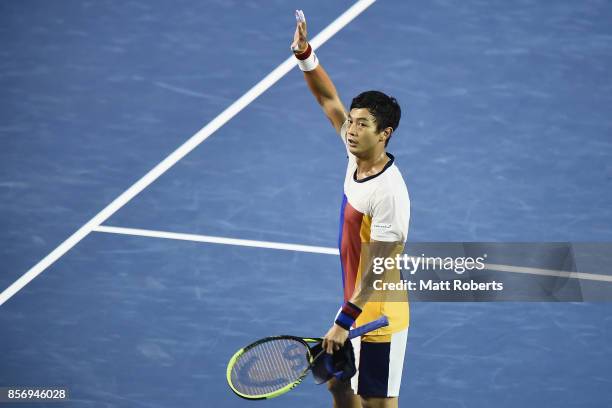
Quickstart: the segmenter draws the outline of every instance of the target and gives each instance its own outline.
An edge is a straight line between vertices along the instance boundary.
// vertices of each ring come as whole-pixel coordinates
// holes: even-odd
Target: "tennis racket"
[[[226,373],[229,386],[234,393],[243,398],[251,400],[272,398],[282,395],[297,386],[306,376],[317,358],[324,354],[324,350],[313,356],[312,347],[321,342],[323,338],[304,338],[293,336],[283,335],[263,338],[241,349],[233,355],[228,364]],[[374,330],[388,325],[388,318],[384,316],[376,320],[349,331],[349,339],[355,338]]]

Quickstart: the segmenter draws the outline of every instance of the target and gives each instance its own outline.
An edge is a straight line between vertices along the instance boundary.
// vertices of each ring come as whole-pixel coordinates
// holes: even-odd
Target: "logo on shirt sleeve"
[[[373,223],[371,227],[374,230],[378,232],[385,232],[391,229],[392,228],[392,224],[390,223]]]

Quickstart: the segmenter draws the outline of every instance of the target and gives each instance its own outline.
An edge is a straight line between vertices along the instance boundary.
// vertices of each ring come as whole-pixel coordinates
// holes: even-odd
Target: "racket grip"
[[[372,321],[354,329],[349,331],[349,334],[348,338],[350,339],[354,338],[359,337],[371,331],[384,327],[388,326],[389,322],[387,316],[383,316],[376,320]]]

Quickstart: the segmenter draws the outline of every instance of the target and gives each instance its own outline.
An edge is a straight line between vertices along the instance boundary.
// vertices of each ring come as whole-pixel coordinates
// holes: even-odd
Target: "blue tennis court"
[[[297,68],[264,83],[262,93],[231,115],[224,111],[291,56],[295,9],[305,9],[310,37],[316,36],[355,3],[347,1],[209,1],[47,2],[32,0],[0,3],[0,210],[0,297],[0,387],[66,386],[70,392],[69,403],[18,403],[19,407],[239,407],[251,405],[317,407],[331,406],[329,392],[309,379],[286,395],[263,403],[241,400],[228,389],[224,373],[228,359],[239,347],[272,334],[323,335],[342,299],[339,259],[335,252],[346,159],[344,147],[309,92]],[[380,1],[374,2],[340,28],[316,51],[346,104],[362,90],[379,89],[398,98],[404,117],[389,147],[409,187],[411,200],[410,242],[612,242],[612,4],[598,0],[545,2],[531,1]],[[414,407],[608,407],[612,399],[612,302],[414,302],[399,406]],[[200,130],[221,117],[225,121],[191,150],[157,175],[145,176]],[[8,288],[37,266],[36,276],[14,292]],[[609,277],[612,270],[603,268],[587,272]]]

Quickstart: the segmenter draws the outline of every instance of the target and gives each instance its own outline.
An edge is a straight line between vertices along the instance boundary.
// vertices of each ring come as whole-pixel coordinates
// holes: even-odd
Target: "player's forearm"
[[[325,102],[339,99],[337,91],[332,81],[322,66],[318,65],[313,71],[304,71],[304,78],[310,90],[320,105],[324,105]]]
[[[304,73],[304,77],[310,90],[337,132],[340,132],[342,126],[346,119],[346,112],[344,106],[340,100],[336,89],[332,81],[324,69],[320,64],[310,45],[307,45],[306,51],[295,55],[299,61],[298,64],[300,68]]]
[[[354,293],[349,302],[357,306],[361,309],[363,309],[366,304],[371,296],[371,292],[369,293],[365,293],[368,291],[362,291],[359,289],[354,292]]]
[[[325,71],[319,64],[319,62],[312,48],[307,39],[306,22],[304,14],[301,10],[296,10],[296,18],[297,24],[291,48],[295,56],[298,60],[298,66],[304,73],[304,77],[310,90],[337,132],[341,131],[342,126],[346,119],[346,111],[340,100],[336,89],[333,83]]]
[[[344,303],[336,317],[335,324],[348,331],[354,324],[372,295],[373,279],[370,278],[375,274],[364,271],[362,279],[356,286],[352,296],[348,301]]]
[[[364,271],[364,275],[361,280],[360,284],[357,286],[350,299],[349,302],[357,306],[362,310],[366,304],[372,296],[373,292],[374,281],[376,276],[371,270],[368,271]]]

